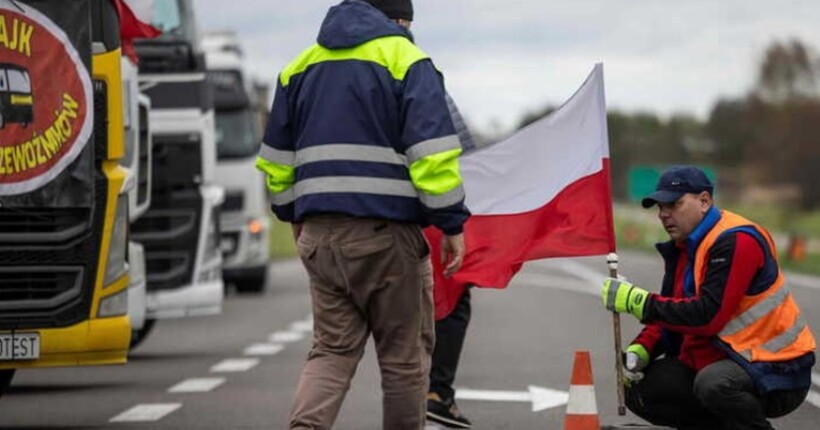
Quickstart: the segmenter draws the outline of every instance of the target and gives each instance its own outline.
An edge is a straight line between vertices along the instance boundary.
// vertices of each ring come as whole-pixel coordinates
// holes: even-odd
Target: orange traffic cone
[[[564,425],[564,430],[600,430],[600,425],[596,403],[592,372],[590,355],[588,351],[576,351],[574,361],[568,402]]]

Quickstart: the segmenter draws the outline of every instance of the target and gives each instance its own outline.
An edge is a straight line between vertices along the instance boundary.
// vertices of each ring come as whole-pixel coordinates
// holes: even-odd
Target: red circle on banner
[[[80,153],[91,138],[93,123],[89,110],[91,103],[91,83],[89,74],[78,53],[64,32],[51,20],[30,6],[17,3],[18,8],[0,4],[0,196],[24,193],[40,188],[62,172]]]

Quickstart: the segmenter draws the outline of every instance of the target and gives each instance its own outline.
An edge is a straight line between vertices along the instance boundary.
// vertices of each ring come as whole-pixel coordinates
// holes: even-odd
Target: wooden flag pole
[[[622,416],[626,415],[625,398],[623,381],[624,381],[622,344],[621,333],[620,314],[613,311],[614,346],[616,361],[616,378],[618,406],[618,415]],[[609,270],[609,276],[614,279],[618,278],[618,255],[614,252],[607,255],[607,263]]]

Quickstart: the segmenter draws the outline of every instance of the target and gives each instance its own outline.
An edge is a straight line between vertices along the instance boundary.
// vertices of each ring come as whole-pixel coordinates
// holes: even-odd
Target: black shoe
[[[430,392],[427,396],[427,411],[426,415],[428,420],[449,428],[472,428],[471,422],[462,415],[455,403],[454,399],[442,400],[440,396],[436,393]]]

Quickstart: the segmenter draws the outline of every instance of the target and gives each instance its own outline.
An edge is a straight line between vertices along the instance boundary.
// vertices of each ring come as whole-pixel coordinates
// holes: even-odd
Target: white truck
[[[224,189],[215,183],[216,150],[213,102],[206,80],[204,59],[195,17],[193,0],[154,0],[152,9],[151,23],[163,33],[158,38],[137,40],[135,46],[139,61],[139,88],[152,100],[149,115],[153,145],[151,171],[152,186],[150,207],[132,227],[132,238],[144,247],[147,273],[145,323],[141,330],[134,332],[133,344],[143,340],[158,319],[216,314],[220,312],[223,298],[222,259],[219,247],[219,208],[224,198]]]
[[[123,97],[123,119],[125,143],[125,154],[120,163],[128,172],[121,192],[128,193],[129,211],[129,223],[133,224],[148,210],[151,200],[151,156],[152,148],[149,118],[151,104],[150,99],[139,91],[137,66],[127,57],[123,56],[121,61]],[[137,333],[144,328],[146,309],[146,288],[147,278],[144,249],[140,243],[130,240],[128,244],[128,252],[127,259],[129,267],[128,314],[133,333]],[[133,341],[138,341],[139,337],[134,337]]]
[[[254,166],[260,143],[262,126],[259,120],[258,105],[266,106],[266,101],[259,102],[252,86],[252,81],[245,68],[243,52],[235,34],[231,32],[219,32],[204,35],[203,43],[206,59],[208,81],[213,92],[216,120],[217,161],[216,168],[216,182],[226,190],[221,216],[221,247],[224,260],[223,275],[226,284],[233,284],[238,292],[264,292],[268,276],[269,246],[269,229],[268,206],[263,176]]]

